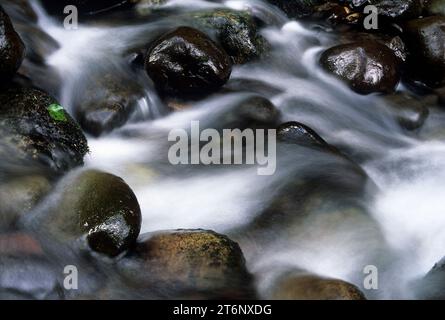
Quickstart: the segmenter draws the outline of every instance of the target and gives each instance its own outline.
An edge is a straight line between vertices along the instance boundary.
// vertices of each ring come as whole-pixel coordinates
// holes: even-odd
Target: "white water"
[[[441,203],[445,196],[445,145],[440,138],[434,139],[433,135],[444,121],[436,112],[432,112],[427,129],[418,136],[404,133],[377,96],[362,96],[355,94],[342,84],[321,72],[316,63],[318,53],[335,42],[335,38],[320,31],[310,30],[299,22],[288,22],[262,31],[273,46],[271,63],[253,63],[234,68],[232,78],[260,80],[280,89],[282,93],[268,97],[283,113],[283,120],[296,120],[309,125],[331,144],[344,146],[368,159],[360,164],[378,186],[377,196],[368,199],[369,212],[377,220],[386,241],[391,266],[381,278],[391,279],[391,283],[382,284],[382,291],[368,293],[371,297],[390,298],[410,298],[412,293],[406,289],[410,281],[425,274],[433,265],[445,255],[445,214]],[[162,118],[159,111],[164,108],[152,89],[147,87],[146,98],[139,103],[143,114],[156,119],[127,125],[121,130],[100,139],[89,138],[91,153],[87,160],[87,166],[107,170],[124,178],[136,193],[143,212],[143,232],[165,229],[190,228],[204,228],[226,233],[248,224],[270,200],[273,194],[274,186],[284,176],[258,177],[255,169],[235,168],[231,170],[221,170],[198,167],[184,169],[168,167],[165,160],[168,130],[176,128],[187,128],[192,120],[210,121],[228,110],[228,97],[213,98],[200,103],[192,109],[175,113]],[[365,264],[373,264],[382,244],[374,238],[375,233],[366,222],[352,216],[344,215],[342,222],[309,220],[292,231],[277,229],[266,235],[266,241],[237,235],[250,267],[254,273],[264,276],[258,283],[260,290],[266,290],[269,283],[281,268],[293,267],[304,268],[315,273],[351,281],[360,286],[363,275],[359,272]],[[61,43],[61,49],[48,58],[48,63],[62,75],[63,85],[61,97],[64,105],[69,109],[78,82],[99,64],[104,63],[118,70],[122,66],[113,62],[131,43],[138,43],[154,29],[163,26],[163,22],[127,27],[89,27],[81,25],[79,30],[68,32],[40,12],[40,22],[43,28]],[[267,9],[278,23],[286,20],[278,11],[260,1],[226,1],[225,5],[235,9],[252,8],[260,14]],[[185,10],[216,6],[205,1],[181,1],[173,1],[170,6],[180,5]]]

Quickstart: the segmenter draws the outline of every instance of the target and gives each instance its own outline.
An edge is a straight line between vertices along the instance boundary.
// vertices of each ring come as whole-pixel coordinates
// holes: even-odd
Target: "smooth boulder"
[[[144,287],[152,291],[156,288],[165,293],[170,292],[169,296],[182,297],[232,299],[253,298],[251,276],[246,268],[243,254],[238,244],[223,235],[211,231],[201,230],[175,230],[145,234],[140,238],[136,247],[123,259],[119,263],[119,268],[121,275],[136,287]]]
[[[312,129],[309,127],[301,123],[294,121],[290,121],[292,122],[287,122],[280,125],[277,130],[277,136],[278,140],[286,143],[312,147],[316,147],[324,149],[329,148],[329,144]]]
[[[279,278],[272,289],[271,296],[272,299],[283,300],[366,300],[364,294],[354,285],[341,280],[321,277],[316,275],[296,272],[284,275]]]
[[[135,195],[128,185],[120,178],[111,174],[94,170],[88,170],[73,173],[60,182],[56,189],[58,193],[54,194],[52,199],[44,203],[35,210],[32,215],[27,215],[24,220],[24,225],[39,234],[43,234],[52,241],[56,241],[75,248],[86,249],[111,257],[115,257],[132,246],[139,235],[141,224],[141,211]]]
[[[83,80],[82,89],[84,93],[82,96],[75,99],[74,108],[76,117],[84,130],[90,134],[97,137],[112,131],[124,125],[135,111],[138,106],[138,100],[144,96],[143,88],[134,79],[118,74],[109,73],[101,74],[101,73],[87,80]]]
[[[368,94],[376,92],[381,93],[389,93],[394,91],[400,80],[399,61],[391,49],[381,43],[368,41],[369,42],[358,42],[336,46],[324,51],[320,58],[320,64],[325,70],[347,83],[356,92],[362,94]]]
[[[150,48],[145,61],[145,69],[159,90],[163,93],[171,95],[187,96],[188,95],[205,95],[216,91],[228,81],[231,73],[231,64],[230,57],[210,39],[203,33],[195,29],[188,27],[180,27],[175,30],[166,34],[156,41]]]

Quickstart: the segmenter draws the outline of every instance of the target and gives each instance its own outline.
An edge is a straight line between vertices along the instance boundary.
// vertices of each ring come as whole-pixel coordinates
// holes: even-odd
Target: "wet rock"
[[[75,172],[62,181],[57,187],[58,195],[54,195],[55,199],[51,199],[40,206],[29,216],[24,220],[25,225],[39,233],[43,233],[45,236],[65,244],[80,245],[89,248],[94,251],[111,257],[115,257],[126,250],[135,242],[141,228],[141,214],[138,202],[130,187],[120,178],[111,174],[93,170]]]
[[[43,176],[36,175],[34,176],[18,177],[4,182],[0,184],[0,228],[8,229],[12,227],[19,218],[19,217],[32,209],[44,195],[48,193],[51,187],[51,183]]]
[[[269,100],[261,96],[252,96],[241,103],[237,108],[237,112],[239,116],[242,120],[246,121],[246,127],[253,128],[263,125],[269,125],[274,124],[279,120],[280,113],[273,103]]]
[[[59,299],[63,298],[63,294],[55,272],[52,266],[43,257],[37,256],[22,256],[0,255],[0,299],[36,299],[40,300],[45,299]]]
[[[251,95],[236,103],[232,109],[224,114],[218,120],[218,125],[216,122],[214,126],[217,129],[221,124],[221,129],[230,128],[247,129],[245,128],[258,129],[274,128],[277,124],[280,117],[280,113],[273,103],[265,97],[258,95]]]
[[[24,58],[25,54],[25,47],[23,42],[20,37],[15,30],[12,24],[10,19],[1,6],[0,7],[0,83],[11,79],[19,68]]]
[[[145,287],[151,290],[157,288],[171,297],[204,298],[208,299],[217,298],[243,299],[253,297],[251,277],[246,268],[243,254],[238,244],[226,237],[211,231],[197,230],[178,230],[146,234],[141,237],[135,249],[130,252],[124,259],[119,262],[119,270],[123,277],[137,287]]]
[[[229,54],[232,59],[233,63],[240,64],[245,63],[253,59],[260,57],[267,49],[267,42],[258,32],[257,27],[253,18],[249,12],[241,11],[237,11],[226,9],[218,9],[216,10],[200,12],[191,14],[191,18],[196,28],[215,33],[216,39],[223,49]]]
[[[327,3],[316,7],[314,17],[321,20],[325,20],[336,26],[340,24],[353,25],[358,25],[359,23],[363,23],[364,14],[360,11],[354,11],[349,7],[345,5],[341,5],[331,2]]]
[[[28,160],[37,162],[56,172],[62,172],[83,164],[83,158],[88,151],[87,141],[80,128],[63,108],[52,97],[40,90],[11,86],[0,91],[0,158],[5,159],[11,158],[11,149],[18,150],[18,154],[13,157],[19,161]]]
[[[349,32],[341,35],[341,39],[342,43],[347,44],[352,42],[363,41],[369,41],[374,42],[376,41],[386,46],[393,51],[394,55],[402,62],[406,62],[408,53],[406,46],[404,42],[400,36],[395,36],[384,34],[378,34],[359,32]]]
[[[271,298],[279,300],[366,300],[364,294],[354,285],[344,281],[335,279],[325,278],[315,275],[297,272],[281,276],[277,281],[271,293]]]
[[[426,5],[426,10],[427,14],[432,15],[445,15],[445,1],[443,0],[429,0],[427,6]]]
[[[145,65],[145,69],[160,91],[167,94],[176,95],[201,95],[211,93],[217,90],[227,82],[231,73],[231,65],[229,56],[204,34],[196,29],[185,27],[181,27],[161,37],[153,44],[146,58]]]
[[[417,296],[416,298],[431,300],[441,300],[445,299],[445,285],[444,287],[445,279],[445,258],[443,258],[433,266],[433,267],[424,277],[419,279],[412,284]]]
[[[359,42],[336,46],[327,50],[321,55],[320,62],[323,68],[344,81],[355,91],[362,94],[367,94],[375,92],[380,92],[384,93],[393,92],[400,80],[399,65],[399,61],[391,50],[387,47],[377,42],[371,42]]]
[[[410,19],[419,17],[422,13],[423,9],[423,0],[369,0],[368,3],[372,5],[375,5],[378,9],[379,16],[392,19]]]
[[[400,125],[404,128],[408,130],[415,130],[422,127],[428,117],[429,113],[429,109],[427,108],[422,100],[406,93],[398,93],[386,96],[385,96],[384,100],[386,105],[390,108]]]
[[[277,130],[277,136],[278,140],[287,143],[322,148],[324,149],[329,148],[329,144],[322,138],[311,128],[301,123],[293,121],[281,124]]]
[[[361,7],[367,4],[368,2],[368,0],[339,0],[338,2],[342,4],[346,4],[350,6],[352,8]]]
[[[144,96],[143,88],[133,79],[129,78],[123,78],[111,73],[105,73],[94,77],[89,81],[83,81],[84,89],[84,94],[77,99],[74,107],[77,119],[84,130],[89,133],[95,136],[100,136],[124,125],[137,108],[138,104],[138,100]]]
[[[426,17],[428,18],[412,20],[406,24],[404,32],[405,41],[408,47],[410,54],[408,62],[409,72],[411,77],[416,80],[420,80],[432,87],[438,87],[445,84],[445,47],[443,44],[445,41],[445,17],[439,16]]]
[[[308,16],[314,13],[315,7],[327,2],[326,0],[296,0],[292,1],[284,0],[268,0],[268,2],[278,7],[282,10],[291,18],[299,18]]]

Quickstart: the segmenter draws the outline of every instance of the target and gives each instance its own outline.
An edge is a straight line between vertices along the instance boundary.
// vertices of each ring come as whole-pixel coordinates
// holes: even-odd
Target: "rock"
[[[432,15],[445,15],[445,0],[429,0],[427,6],[426,5],[426,10],[427,14]]]
[[[369,42],[358,42],[336,46],[327,50],[321,55],[320,62],[323,68],[344,81],[355,91],[362,94],[367,94],[375,92],[388,93],[393,92],[398,84],[400,79],[399,62],[397,58],[389,48],[377,42]]]
[[[158,286],[162,292],[171,294],[175,297],[179,297],[214,299],[244,299],[253,297],[251,277],[246,268],[243,254],[238,244],[226,237],[211,231],[197,230],[175,230],[177,231],[160,232],[142,235],[135,249],[130,252],[124,259],[119,262],[119,269],[121,274],[136,287],[145,287],[151,291]]]
[[[217,9],[210,11],[201,11],[191,14],[192,22],[196,28],[215,33],[217,41],[221,46],[230,56],[234,64],[242,64],[259,57],[267,50],[267,42],[258,32],[257,27],[253,18],[249,12],[241,11],[237,11],[226,9]]]
[[[45,9],[51,14],[60,17],[64,17],[64,9],[66,6],[73,5],[77,7],[80,16],[85,17],[91,16],[102,13],[120,9],[124,9],[132,7],[136,1],[132,0],[41,0],[41,3]]]
[[[62,290],[57,278],[56,274],[51,265],[45,258],[38,256],[22,256],[0,255],[0,299],[27,299],[36,299],[40,300],[47,299],[51,300],[63,298]]]
[[[45,202],[35,210],[31,216],[27,215],[24,224],[38,234],[42,233],[47,237],[65,244],[71,244],[76,245],[79,240],[81,245],[89,247],[93,251],[112,257],[119,255],[130,247],[135,242],[141,228],[141,211],[137,200],[133,192],[127,184],[120,178],[111,174],[93,170],[75,172],[63,180],[57,187],[58,194],[54,195],[55,199]]]
[[[138,100],[144,96],[143,88],[133,79],[124,77],[120,77],[111,73],[105,73],[93,78],[89,81],[84,81],[84,94],[76,99],[76,102],[74,107],[77,119],[84,130],[96,137],[109,132],[124,125],[137,108],[138,104]]]
[[[314,13],[315,7],[327,2],[326,0],[295,0],[291,1],[287,0],[266,0],[270,3],[278,7],[282,10],[291,18],[300,18],[308,16]]]
[[[279,110],[275,106],[270,100],[261,96],[252,96],[241,103],[237,108],[237,112],[240,118],[248,123],[244,127],[250,128],[254,128],[263,125],[269,125],[274,124],[278,121],[280,114]]]
[[[347,282],[340,280],[320,277],[316,275],[301,273],[297,272],[284,275],[278,279],[271,293],[271,298],[278,300],[366,300],[364,294],[355,286]]]
[[[445,299],[445,289],[444,285],[445,281],[445,258],[443,258],[438,262],[437,262],[429,272],[423,277],[413,282],[413,286],[417,296],[416,298],[431,300],[441,300]]]
[[[339,24],[353,25],[357,25],[363,22],[364,15],[361,10],[355,11],[349,7],[344,5],[340,5],[332,2],[327,2],[327,3],[316,7],[313,17],[320,20],[325,20],[329,22],[335,26]]]
[[[251,95],[236,103],[234,107],[223,115],[212,127],[224,129],[230,128],[234,129],[238,128],[243,130],[247,128],[254,129],[262,129],[275,128],[280,118],[280,113],[270,100],[259,95]]]
[[[386,46],[393,51],[394,55],[402,62],[406,62],[408,53],[406,46],[404,42],[400,36],[395,36],[384,34],[380,34],[360,32],[349,32],[341,35],[341,39],[342,43],[347,44],[352,42],[363,41],[369,41],[373,42],[376,41]]]
[[[161,37],[153,44],[146,58],[145,64],[145,68],[148,74],[152,79],[159,90],[163,93],[175,95],[201,95],[211,93],[217,90],[227,82],[231,73],[231,68],[230,57],[203,33],[192,28],[186,27],[181,27]]]
[[[32,209],[44,195],[48,193],[51,187],[51,183],[43,176],[35,175],[33,176],[28,176],[15,178],[0,184],[0,228],[8,229],[12,227],[19,218],[19,217]]]
[[[367,4],[368,0],[339,0],[340,3],[344,3],[348,5],[352,8],[361,7]]]
[[[413,79],[422,81],[432,87],[438,87],[445,84],[445,47],[443,44],[445,41],[445,17],[439,16],[433,16],[425,18],[412,20],[406,24],[404,32],[404,39],[410,53],[408,61],[408,66],[410,75]]]
[[[385,96],[385,103],[391,110],[399,123],[404,129],[411,130],[415,130],[423,126],[424,123],[428,117],[429,113],[428,109],[422,101],[414,96],[404,93],[396,93],[391,95]]]
[[[378,9],[379,16],[391,19],[410,19],[419,17],[422,13],[423,9],[423,0],[368,0],[369,4],[375,5]]]
[[[0,5],[0,83],[10,80],[14,75],[19,68],[24,58],[25,54],[25,47],[23,42],[20,37],[15,30],[9,17]]]
[[[278,140],[286,143],[302,145],[303,146],[309,146],[316,147],[324,149],[329,148],[329,144],[322,138],[311,128],[301,123],[293,121],[294,122],[290,122],[284,123],[278,127],[277,132],[277,136]]]
[[[37,162],[49,168],[53,171],[59,173],[83,164],[83,159],[88,150],[87,141],[80,128],[63,108],[50,96],[42,91],[36,89],[11,86],[0,91],[0,158],[7,159],[12,157],[10,150],[18,150],[18,154],[13,157],[18,161],[29,160]]]

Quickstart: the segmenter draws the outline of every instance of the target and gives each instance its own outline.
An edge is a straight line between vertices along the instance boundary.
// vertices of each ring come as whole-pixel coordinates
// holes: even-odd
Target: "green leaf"
[[[47,109],[49,113],[50,116],[56,121],[62,121],[64,122],[68,120],[64,109],[61,105],[57,104],[51,104]]]

